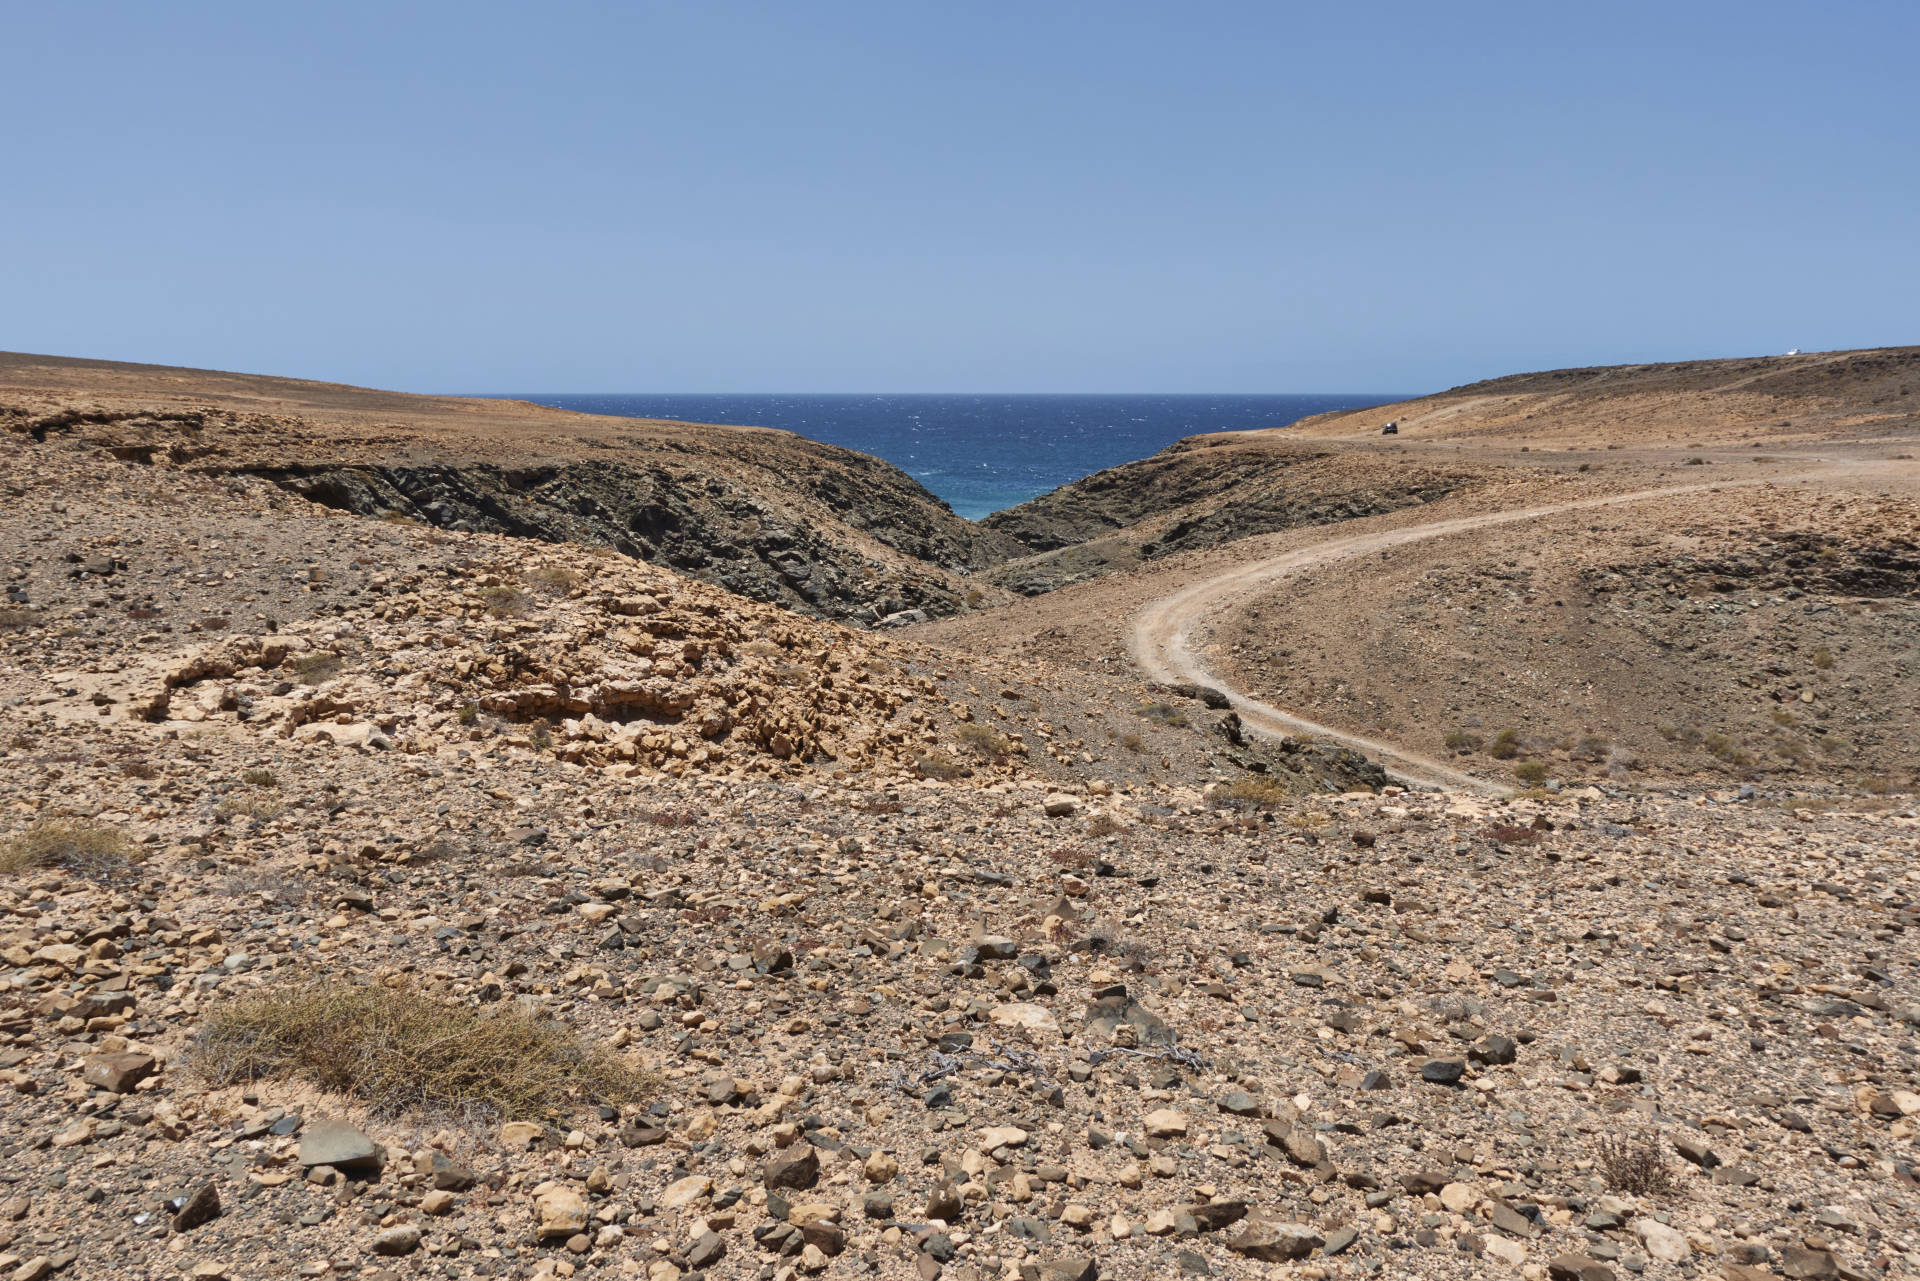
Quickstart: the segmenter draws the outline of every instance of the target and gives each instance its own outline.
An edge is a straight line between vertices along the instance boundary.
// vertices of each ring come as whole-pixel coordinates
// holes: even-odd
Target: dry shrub
[[[533,601],[526,593],[510,586],[493,586],[474,590],[473,594],[485,608],[487,613],[496,618],[513,618],[522,617],[530,611]]]
[[[1537,843],[1541,838],[1541,833],[1537,830],[1528,827],[1506,824],[1495,824],[1487,829],[1485,834],[1489,839],[1502,844],[1515,845],[1529,845]]]
[[[1120,740],[1121,746],[1126,750],[1132,753],[1140,753],[1146,750],[1146,743],[1142,736],[1136,733],[1130,733],[1123,736]]]
[[[269,796],[230,796],[220,801],[216,807],[216,813],[229,819],[239,817],[270,821],[284,813],[286,806],[280,799]]]
[[[1545,782],[1549,775],[1549,769],[1545,762],[1534,760],[1520,762],[1514,768],[1515,777],[1522,782],[1535,785]]]
[[[274,788],[278,786],[278,780],[271,770],[260,768],[245,770],[241,776],[241,781],[247,785],[264,788]]]
[[[584,583],[584,576],[576,571],[562,566],[550,565],[539,565],[528,571],[525,578],[530,587],[549,594],[562,595],[570,592]]]
[[[1752,765],[1754,757],[1737,742],[1728,736],[1717,732],[1707,734],[1702,741],[1705,750],[1718,759],[1728,764],[1738,766]]]
[[[949,781],[969,776],[971,772],[970,768],[941,753],[934,752],[920,755],[913,763],[913,768],[920,777]]]
[[[120,830],[61,820],[48,820],[37,824],[23,832],[0,841],[0,873],[14,874],[35,869],[58,867],[92,879],[111,880],[140,859],[140,851],[133,841]]]
[[[157,778],[160,772],[157,768],[147,761],[135,759],[122,764],[121,769],[123,775],[130,778],[141,780],[151,780]]]
[[[1657,1133],[1643,1132],[1635,1135],[1600,1135],[1595,1142],[1594,1154],[1599,1170],[1609,1187],[1616,1191],[1639,1196],[1670,1196],[1679,1192],[1680,1186],[1675,1168],[1667,1159],[1663,1142]]]
[[[1295,799],[1287,789],[1268,778],[1254,776],[1241,778],[1212,793],[1211,800],[1214,806],[1224,809],[1269,810],[1281,808]]]
[[[1085,830],[1087,835],[1095,838],[1119,833],[1125,830],[1125,825],[1111,813],[1102,812],[1091,817],[1086,824]]]
[[[690,809],[657,808],[642,811],[635,816],[637,821],[665,829],[675,829],[690,828],[698,825],[700,821],[699,815]]]
[[[9,606],[0,608],[0,631],[4,631],[25,629],[33,623],[34,615],[30,609]]]
[[[1520,752],[1520,740],[1516,730],[1508,728],[1502,730],[1497,734],[1488,750],[1489,754],[1496,759],[1505,760],[1514,759]]]
[[[954,733],[959,743],[969,751],[979,756],[996,758],[1006,755],[1011,746],[1010,741],[991,726],[975,722],[961,723]]]
[[[1187,722],[1184,713],[1178,708],[1165,702],[1156,701],[1143,704],[1136,709],[1136,714],[1156,724],[1171,727],[1185,726]]]
[[[296,656],[291,660],[290,665],[299,684],[319,685],[339,672],[343,664],[342,656],[325,650]]]
[[[220,1085],[297,1076],[323,1089],[355,1097],[384,1117],[416,1110],[479,1119],[552,1117],[570,1107],[596,1103],[618,1106],[642,1100],[656,1083],[607,1052],[587,1048],[567,1026],[510,1007],[489,1013],[408,990],[335,981],[241,997],[211,1011],[193,1045],[196,1070]]]

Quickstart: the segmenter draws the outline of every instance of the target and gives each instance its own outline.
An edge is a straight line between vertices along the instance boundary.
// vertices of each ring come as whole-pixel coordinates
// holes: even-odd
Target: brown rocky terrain
[[[1291,578],[1281,590],[1240,611],[1222,640],[1234,682],[1314,719],[1362,727],[1489,774],[1546,769],[1561,778],[1762,780],[1836,777],[1857,788],[1910,790],[1920,782],[1920,648],[1920,502],[1912,497],[1787,486],[1680,499],[1553,521],[1517,540],[1510,529],[1448,541],[1377,567],[1360,587],[1337,565]]]
[[[916,609],[932,615],[951,613],[980,591],[967,578],[1020,548],[961,519],[904,473],[878,459],[768,429],[617,419],[559,411],[522,402],[408,395],[299,380],[0,353],[0,426],[42,440],[54,435],[86,442],[126,460],[166,462],[211,476],[255,475],[329,506],[362,515],[610,548],[800,612],[865,624]]]
[[[756,496],[765,459],[841,474],[788,436],[480,409],[460,400],[410,426],[346,390],[301,390],[300,411],[241,402],[265,381],[193,382],[177,421],[141,366],[20,392],[0,452],[0,1275],[14,1278],[573,1277],[1067,1281],[1176,1277],[1883,1278],[1919,1275],[1920,819],[1912,797],[1914,495],[1900,440],[1765,464],[1579,439],[1548,449],[1241,442],[1180,451],[1145,504],[1106,482],[1012,521],[1034,538],[1110,511],[1133,568],[903,631],[868,632],[739,594],[559,522],[526,536],[465,520],[367,518],[395,466],[515,473],[588,465],[553,432],[631,432]],[[1400,788],[1340,742],[1262,737],[1256,696],[1518,788],[1507,796]],[[1143,609],[1238,572],[1247,583],[1177,620],[1218,685],[1148,683],[1127,659]],[[844,527],[820,526],[888,573],[948,573]],[[313,490],[308,466],[347,472],[368,503]],[[1224,484],[1271,500],[1236,526]],[[754,501],[808,512],[790,476]],[[952,532],[991,563],[991,536]],[[1186,542],[1140,556],[1192,518]]]
[[[1378,434],[1387,421],[1398,421],[1402,440],[1592,446],[1596,434],[1606,446],[1730,447],[1762,441],[1774,446],[1899,439],[1920,436],[1920,346],[1777,356],[1570,369],[1508,376],[1460,386],[1431,396],[1373,410],[1320,416],[1286,429],[1295,436],[1318,439]]]
[[[1414,464],[1402,458],[1310,448],[1271,433],[1223,433],[1187,439],[1152,457],[1099,472],[1013,508],[988,516],[981,524],[1036,552],[993,570],[990,580],[1023,595],[1034,595],[1103,574],[1127,571],[1155,558],[1282,530],[1335,523],[1424,504],[1487,479],[1466,467]]]

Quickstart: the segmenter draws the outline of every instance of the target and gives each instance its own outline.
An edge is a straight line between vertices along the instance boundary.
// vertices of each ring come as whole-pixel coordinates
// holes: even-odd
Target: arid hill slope
[[[408,518],[451,529],[503,533],[616,548],[759,599],[822,616],[865,624],[899,611],[954,612],[970,590],[965,576],[1019,549],[1010,541],[962,520],[905,473],[881,460],[770,429],[611,418],[571,413],[521,402],[411,395],[293,379],[0,353],[0,425],[42,440],[53,433],[84,439],[127,460],[165,462],[213,475],[256,474],[317,501],[362,515]]]
[[[1692,449],[1742,447],[1804,453],[1812,446],[1894,451],[1920,443],[1920,346],[1798,356],[1562,370],[1485,381],[1397,404],[1321,416],[1283,428],[1191,436],[1149,458],[1113,467],[986,518],[985,527],[1019,542],[1033,554],[993,571],[991,581],[1023,595],[1034,595],[1171,555],[1270,533],[1373,516],[1554,472],[1651,473],[1692,460]],[[1380,435],[1387,422],[1400,424],[1395,437]]]
[[[1431,396],[1367,410],[1319,416],[1286,429],[1292,436],[1321,439],[1377,434],[1385,423],[1398,420],[1401,439],[1553,444],[1595,437],[1613,446],[1779,445],[1908,438],[1920,435],[1920,346],[1792,355],[1569,369],[1515,375],[1463,385]]]
[[[1438,641],[1366,678],[1417,687],[1422,718],[1500,692],[1542,704],[1577,691],[1497,678],[1500,662],[1556,667],[1585,636],[1718,664],[1778,734],[1888,750],[1912,711],[1912,504],[1887,491],[1920,468],[1641,459],[1580,470],[1574,453],[1474,460],[1478,483],[1415,505],[1150,556],[1135,569],[901,633],[874,635],[744,598],[602,548],[353,515],[302,497],[277,428],[376,498],[401,464],[517,477],[596,464],[529,429],[448,460],[461,413],[412,429],[188,398],[188,403],[16,409],[0,443],[0,1274],[16,1281],[286,1278],[1046,1281],[1404,1277],[1450,1281],[1892,1279],[1920,1274],[1919,819],[1910,796],[1851,797],[1809,771],[1654,790],[1631,763],[1518,798],[1403,792],[1346,752],[1245,742],[1216,690],[1146,687],[1112,650],[1138,603],[1289,548],[1687,477],[1688,501],[1323,566],[1298,605],[1215,618],[1217,669],[1250,684],[1281,644],[1299,661],[1277,681],[1346,670],[1288,638],[1325,613],[1328,639],[1374,615]],[[711,442],[755,434],[571,418],[587,433],[635,431],[690,506],[715,482],[793,514],[824,509]],[[1345,444],[1297,462],[1298,500],[1463,463]],[[1723,519],[1778,472],[1765,522]],[[1559,748],[1523,734],[1523,764]]]

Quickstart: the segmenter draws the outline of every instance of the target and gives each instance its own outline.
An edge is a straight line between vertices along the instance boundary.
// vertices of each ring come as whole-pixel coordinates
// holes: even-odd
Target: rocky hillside
[[[1012,541],[969,524],[899,469],[865,455],[765,429],[600,418],[515,402],[413,396],[284,379],[0,354],[0,427],[41,442],[52,436],[85,442],[122,459],[184,468],[208,475],[258,475],[319,502],[364,516],[414,520],[453,530],[502,533],[616,549],[751,596],[817,616],[865,624],[908,611],[938,616],[963,607],[972,573],[1020,550]]]
[[[983,525],[1037,553],[993,572],[993,581],[1028,596],[1177,552],[1213,546],[1296,527],[1331,523],[1427,503],[1472,484],[1471,468],[1408,463],[1399,457],[1365,457],[1298,445],[1272,433],[1223,433],[1186,439],[1149,458],[1105,470],[984,519]]]
[[[1914,497],[1732,485],[1725,490],[1652,501],[1596,518],[1592,513],[1545,522],[1524,542],[1509,530],[1412,549],[1356,578],[1345,565],[1309,571],[1252,600],[1220,633],[1229,680],[1261,698],[1331,724],[1360,726],[1494,779],[1708,780],[1765,785],[1768,780],[1830,781],[1861,789],[1907,791],[1920,785],[1920,748],[1911,729],[1920,719],[1920,503]]]
[[[472,402],[453,402],[412,445],[260,405],[21,411],[0,443],[0,1271],[9,1281],[291,1278],[1039,1281],[1397,1277],[1547,1281],[1906,1277],[1918,1273],[1920,819],[1909,796],[1864,796],[1792,774],[1649,791],[1599,770],[1508,801],[1403,792],[1350,750],[1249,738],[1222,693],[1062,665],[1063,633],[1031,620],[1117,578],[1031,602],[1015,647],[939,646],[802,615],[601,547],[454,527],[464,509],[518,511],[512,479],[602,460],[535,457],[555,439],[523,424],[488,444],[488,486],[436,472]],[[1808,663],[1741,689],[1850,740],[1892,701],[1888,675],[1911,676],[1912,506],[1874,493],[1809,501],[1784,491],[1738,529],[1707,505],[1663,540],[1601,539],[1591,513],[1536,541],[1590,550],[1550,581],[1507,545],[1406,566],[1463,645],[1573,605],[1584,616],[1521,639],[1555,647],[1596,614],[1671,646],[1693,606],[1735,678],[1759,678],[1744,644],[1777,628]],[[299,492],[328,482],[441,506],[445,524],[363,518]],[[1330,618],[1384,615],[1400,555],[1328,592]],[[751,465],[669,423],[706,485]],[[1500,688],[1550,715],[1567,689]],[[1532,650],[1495,647],[1470,660],[1489,671]]]
[[[1514,375],[1458,386],[1432,396],[1358,412],[1323,415],[1289,429],[1303,438],[1373,436],[1390,420],[1399,421],[1402,440],[1510,442],[1672,446],[1778,444],[1910,438],[1920,435],[1920,346],[1778,356],[1580,368]]]

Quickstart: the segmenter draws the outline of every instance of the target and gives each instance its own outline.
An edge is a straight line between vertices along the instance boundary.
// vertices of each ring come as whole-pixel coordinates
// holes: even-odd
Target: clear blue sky
[[[0,151],[0,347],[451,391],[1419,391],[1504,372],[1565,365],[1920,342],[1920,3],[1688,0],[1613,4],[876,2],[222,4],[141,2],[9,5]]]

